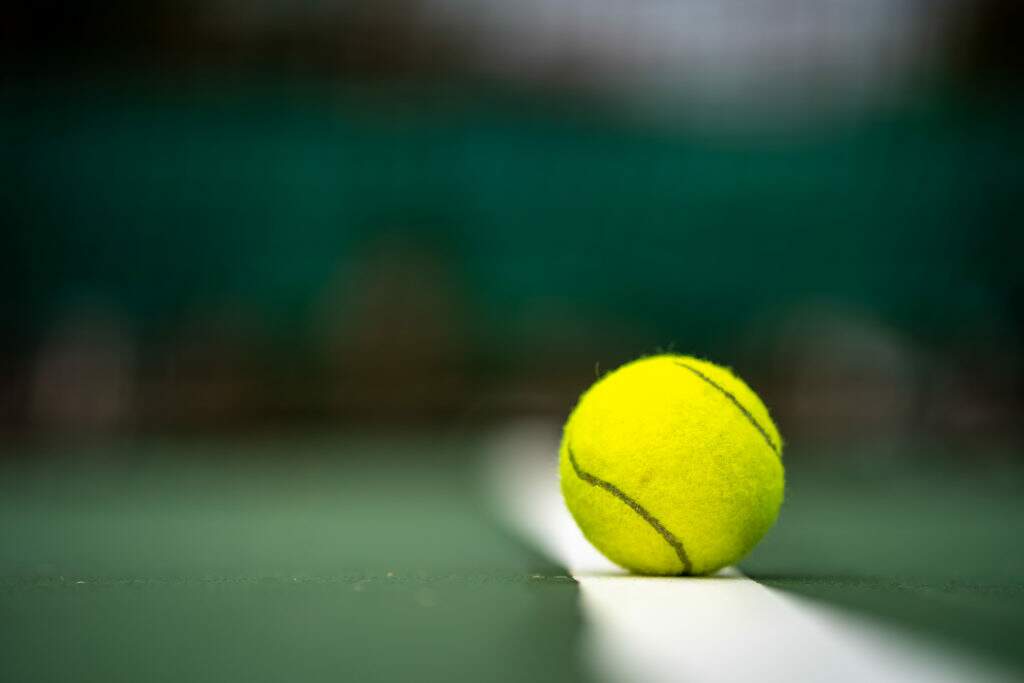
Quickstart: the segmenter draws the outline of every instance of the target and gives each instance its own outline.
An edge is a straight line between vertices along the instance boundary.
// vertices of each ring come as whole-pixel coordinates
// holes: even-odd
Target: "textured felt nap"
[[[754,392],[727,369],[689,356],[661,355],[636,360],[604,376],[584,393],[565,425],[560,451],[560,482],[567,506],[588,540],[613,562],[638,573],[672,575],[709,573],[738,561],[751,550],[775,522],[783,496],[782,440],[766,409]]]

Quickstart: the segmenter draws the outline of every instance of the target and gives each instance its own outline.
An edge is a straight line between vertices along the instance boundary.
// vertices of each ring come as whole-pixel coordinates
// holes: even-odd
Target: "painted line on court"
[[[558,486],[557,461],[559,429],[547,423],[525,422],[497,432],[490,441],[483,482],[507,522],[544,552],[567,568],[579,584],[586,631],[580,653],[597,680],[613,683],[666,683],[670,681],[790,683],[794,681],[941,683],[968,680],[983,683],[1014,680],[1009,674],[946,650],[894,626],[759,584],[732,568],[704,578],[635,577],[614,566],[585,541],[562,502]]]

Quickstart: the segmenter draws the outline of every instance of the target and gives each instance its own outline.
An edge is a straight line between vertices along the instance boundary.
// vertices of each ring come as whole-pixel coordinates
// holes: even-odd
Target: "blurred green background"
[[[483,21],[489,3],[257,3],[244,12],[229,2],[169,4],[48,4],[13,12],[4,33],[10,67],[0,94],[0,214],[4,216],[2,425],[9,433],[96,433],[350,424],[456,424],[525,413],[561,415],[598,370],[667,347],[733,365],[764,393],[789,435],[921,434],[1015,440],[1021,393],[1020,190],[1024,111],[1009,3],[892,3],[846,11],[859,20],[842,49],[811,42],[793,54],[771,41],[787,21],[723,14],[705,62],[691,65],[685,31],[661,41],[681,52],[678,66],[663,54],[650,67],[626,47],[608,57],[584,40],[567,70],[559,52],[558,3],[548,25],[525,9],[517,22]],[[580,18],[639,43],[648,24],[624,10]],[[844,36],[846,14],[806,8],[795,16],[825,36]],[[773,67],[733,45],[760,34]]]

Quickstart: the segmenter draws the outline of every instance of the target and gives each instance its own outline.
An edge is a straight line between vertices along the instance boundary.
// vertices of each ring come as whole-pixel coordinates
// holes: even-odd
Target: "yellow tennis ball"
[[[611,561],[638,573],[668,575],[711,573],[744,557],[774,524],[783,498],[784,474],[781,458],[782,440],[764,405],[750,388],[727,369],[686,355],[660,355],[636,360],[604,376],[584,393],[565,425],[560,451],[560,483],[566,504],[587,539]]]

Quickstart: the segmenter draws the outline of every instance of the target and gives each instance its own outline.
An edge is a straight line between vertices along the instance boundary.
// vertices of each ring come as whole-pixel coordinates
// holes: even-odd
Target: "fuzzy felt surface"
[[[560,482],[567,506],[588,540],[612,561],[635,572],[649,574],[706,574],[738,561],[751,550],[775,522],[783,498],[784,472],[781,460],[782,440],[763,403],[744,382],[725,368],[697,358],[678,355],[659,355],[636,360],[604,376],[583,394],[565,425],[560,451]]]

